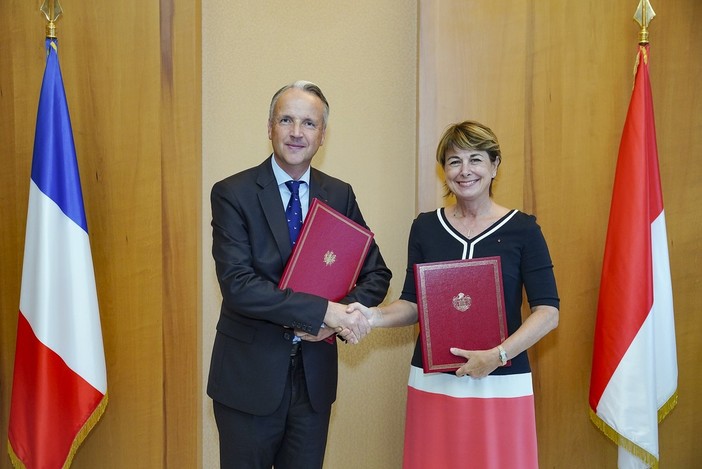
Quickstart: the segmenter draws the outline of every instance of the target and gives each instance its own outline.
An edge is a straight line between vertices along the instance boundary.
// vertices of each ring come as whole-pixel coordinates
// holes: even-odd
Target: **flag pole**
[[[48,22],[46,29],[46,63],[39,97],[28,202],[14,369],[6,448],[14,468],[69,468],[80,446],[103,415],[108,401],[106,368],[94,271],[75,147],[66,97],[57,54],[56,22],[63,12],[58,0],[44,0],[40,10]]]
[[[634,20],[638,23],[641,28],[639,35],[639,44],[644,45],[649,43],[648,38],[649,34],[648,30],[648,26],[650,22],[656,15],[651,5],[649,0],[640,0],[637,10],[634,16]]]
[[[63,12],[60,4],[59,0],[45,0],[40,9],[40,10],[44,15],[47,19],[48,23],[46,27],[46,37],[50,39],[56,39],[56,22]]]
[[[621,138],[615,174],[600,285],[593,351],[593,363],[590,387],[590,415],[594,425],[618,445],[618,468],[659,467],[660,450],[658,425],[677,403],[677,380],[678,374],[670,265],[659,169],[652,96],[648,65],[649,36],[648,27],[655,14],[648,0],[640,0],[633,19],[641,26],[634,74],[634,84]]]

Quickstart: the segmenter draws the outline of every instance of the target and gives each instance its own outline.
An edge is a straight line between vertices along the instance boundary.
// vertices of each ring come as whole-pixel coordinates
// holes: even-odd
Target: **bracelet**
[[[507,359],[507,354],[505,350],[502,346],[503,345],[498,345],[499,357],[502,366],[506,365],[508,360]]]

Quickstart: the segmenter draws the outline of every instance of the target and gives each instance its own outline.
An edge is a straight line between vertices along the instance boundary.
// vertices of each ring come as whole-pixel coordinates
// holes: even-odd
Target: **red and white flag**
[[[69,467],[78,448],[102,415],[107,404],[107,386],[104,353],[94,274],[76,155],[67,104],[58,60],[56,39],[47,39],[47,60],[39,102],[30,185],[11,406],[8,433],[8,452],[15,468],[48,469]]]
[[[649,76],[649,49],[648,44],[639,46],[634,87],[623,131],[617,163],[602,272],[594,341],[593,361],[589,397],[591,420],[619,446],[619,468],[642,467],[657,467],[659,458],[658,424],[677,403],[677,366],[672,291],[664,210],[660,180],[653,106]]]

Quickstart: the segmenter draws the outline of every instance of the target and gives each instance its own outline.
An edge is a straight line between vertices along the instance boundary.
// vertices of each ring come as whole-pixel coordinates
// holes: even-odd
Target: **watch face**
[[[500,346],[499,349],[499,355],[502,365],[505,365],[507,362],[507,355],[505,350]]]

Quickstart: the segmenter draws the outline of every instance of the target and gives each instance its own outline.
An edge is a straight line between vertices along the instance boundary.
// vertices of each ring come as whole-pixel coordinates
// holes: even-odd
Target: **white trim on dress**
[[[440,223],[448,233],[463,245],[463,251],[461,259],[473,259],[474,248],[476,244],[495,232],[507,223],[518,211],[517,209],[513,209],[506,217],[505,219],[488,231],[469,243],[460,237],[441,215],[441,208],[437,208],[436,213]],[[467,250],[470,245],[470,251]]]

